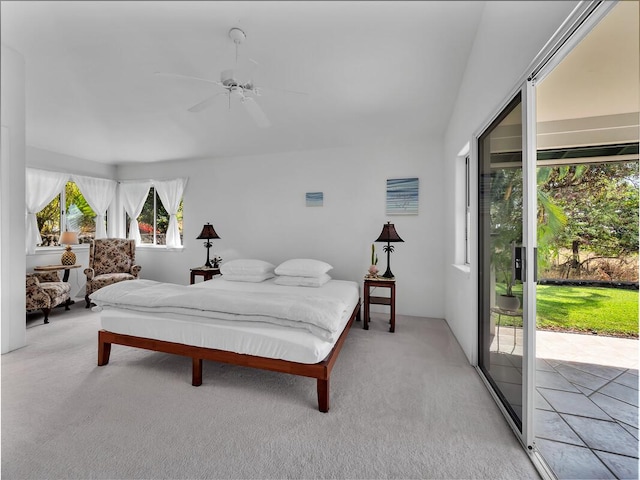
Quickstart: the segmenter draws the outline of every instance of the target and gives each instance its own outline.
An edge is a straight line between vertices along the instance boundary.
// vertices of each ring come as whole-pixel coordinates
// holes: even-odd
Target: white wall
[[[476,132],[502,104],[511,90],[515,87],[528,66],[574,8],[578,2],[487,2],[466,69],[455,107],[445,136],[444,163],[445,184],[451,188],[444,188],[445,222],[444,228],[445,242],[445,287],[446,291],[445,316],[450,327],[468,358],[473,364],[476,347],[476,327],[478,319],[477,302],[477,235],[473,234],[472,261],[470,274],[453,267],[456,237],[455,222],[455,180],[457,154]],[[472,201],[472,214],[477,221],[477,202]],[[472,174],[477,174],[477,159],[472,158],[473,165]],[[474,184],[472,199],[477,195]]]
[[[443,178],[441,169],[442,147],[439,140],[421,144],[398,143],[366,148],[346,148],[244,157],[157,163],[144,165],[121,165],[118,170],[119,179],[157,179],[185,176],[189,178],[184,197],[184,252],[138,248],[136,258],[143,267],[141,274],[145,278],[184,284],[189,283],[189,268],[202,265],[207,257],[203,242],[196,239],[204,223],[211,222],[221,239],[213,241],[212,254],[220,254],[226,261],[238,258],[258,258],[277,264],[287,259],[303,257],[321,259],[333,265],[332,277],[361,282],[370,262],[370,246],[380,233],[385,222],[391,221],[405,242],[396,244],[396,250],[391,256],[391,268],[397,279],[397,313],[442,318],[444,312],[442,210]],[[419,216],[386,216],[385,211],[386,178],[420,177]],[[305,192],[324,191],[324,207],[305,207]],[[381,244],[376,244],[381,269],[387,268]]]
[[[26,146],[26,166],[29,167],[60,172],[65,173],[112,179],[116,179],[117,167],[114,165],[105,164],[54,152],[30,146]]]
[[[21,55],[2,44],[0,57],[1,61],[0,78],[1,91],[0,102],[0,122],[2,126],[3,136],[2,154],[0,158],[0,295],[0,318],[1,352],[5,353],[25,345],[26,341],[25,318],[25,285],[24,281],[25,263],[25,100],[25,64]]]

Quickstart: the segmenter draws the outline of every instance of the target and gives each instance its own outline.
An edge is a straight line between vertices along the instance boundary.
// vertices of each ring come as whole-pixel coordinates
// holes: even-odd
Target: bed
[[[360,300],[358,283],[349,281],[331,280],[317,288],[279,285],[272,279],[257,283],[227,281],[222,277],[188,286],[176,285],[141,279],[129,282],[122,282],[101,289],[90,296],[100,314],[101,328],[98,333],[98,366],[109,364],[111,345],[116,344],[190,357],[192,361],[192,385],[201,386],[203,377],[203,359],[309,377],[317,379],[318,408],[322,412],[329,411],[329,389],[331,372],[354,320],[360,320]]]

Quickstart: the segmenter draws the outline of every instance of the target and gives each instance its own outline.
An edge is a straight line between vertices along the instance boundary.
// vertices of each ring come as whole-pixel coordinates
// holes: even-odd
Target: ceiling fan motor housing
[[[235,27],[229,31],[229,37],[237,44],[241,44],[246,39],[246,35],[242,29]]]

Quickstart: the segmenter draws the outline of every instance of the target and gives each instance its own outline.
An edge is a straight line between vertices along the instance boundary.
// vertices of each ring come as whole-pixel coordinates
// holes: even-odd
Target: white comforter
[[[97,305],[97,309],[108,308],[124,309],[149,313],[159,312],[166,313],[174,313],[219,319],[264,322],[304,329],[325,340],[330,340],[334,338],[340,326],[340,321],[348,306],[342,301],[325,297],[259,292],[247,292],[196,288],[141,279],[121,282],[104,287],[90,295],[91,300]]]

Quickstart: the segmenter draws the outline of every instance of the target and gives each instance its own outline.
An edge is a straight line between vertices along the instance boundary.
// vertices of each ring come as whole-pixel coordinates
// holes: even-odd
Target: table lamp
[[[71,245],[78,244],[78,234],[79,233],[75,232],[66,231],[61,234],[59,242],[62,245],[66,245],[66,248],[61,257],[61,265],[74,265],[76,262],[76,255],[72,250]]]
[[[212,245],[210,239],[218,239],[220,238],[210,223],[208,223],[203,226],[203,228],[201,232],[197,239],[204,239],[208,240],[203,244],[207,249],[207,259],[204,267],[213,268],[213,266],[210,260],[209,250]]]
[[[390,253],[394,250],[394,246],[389,243],[394,242],[404,242],[399,236],[396,231],[394,225],[389,222],[383,226],[383,229],[379,237],[374,242],[387,242],[387,245],[383,246],[383,251],[387,252],[387,268],[385,272],[382,276],[384,278],[395,278],[390,269]]]

